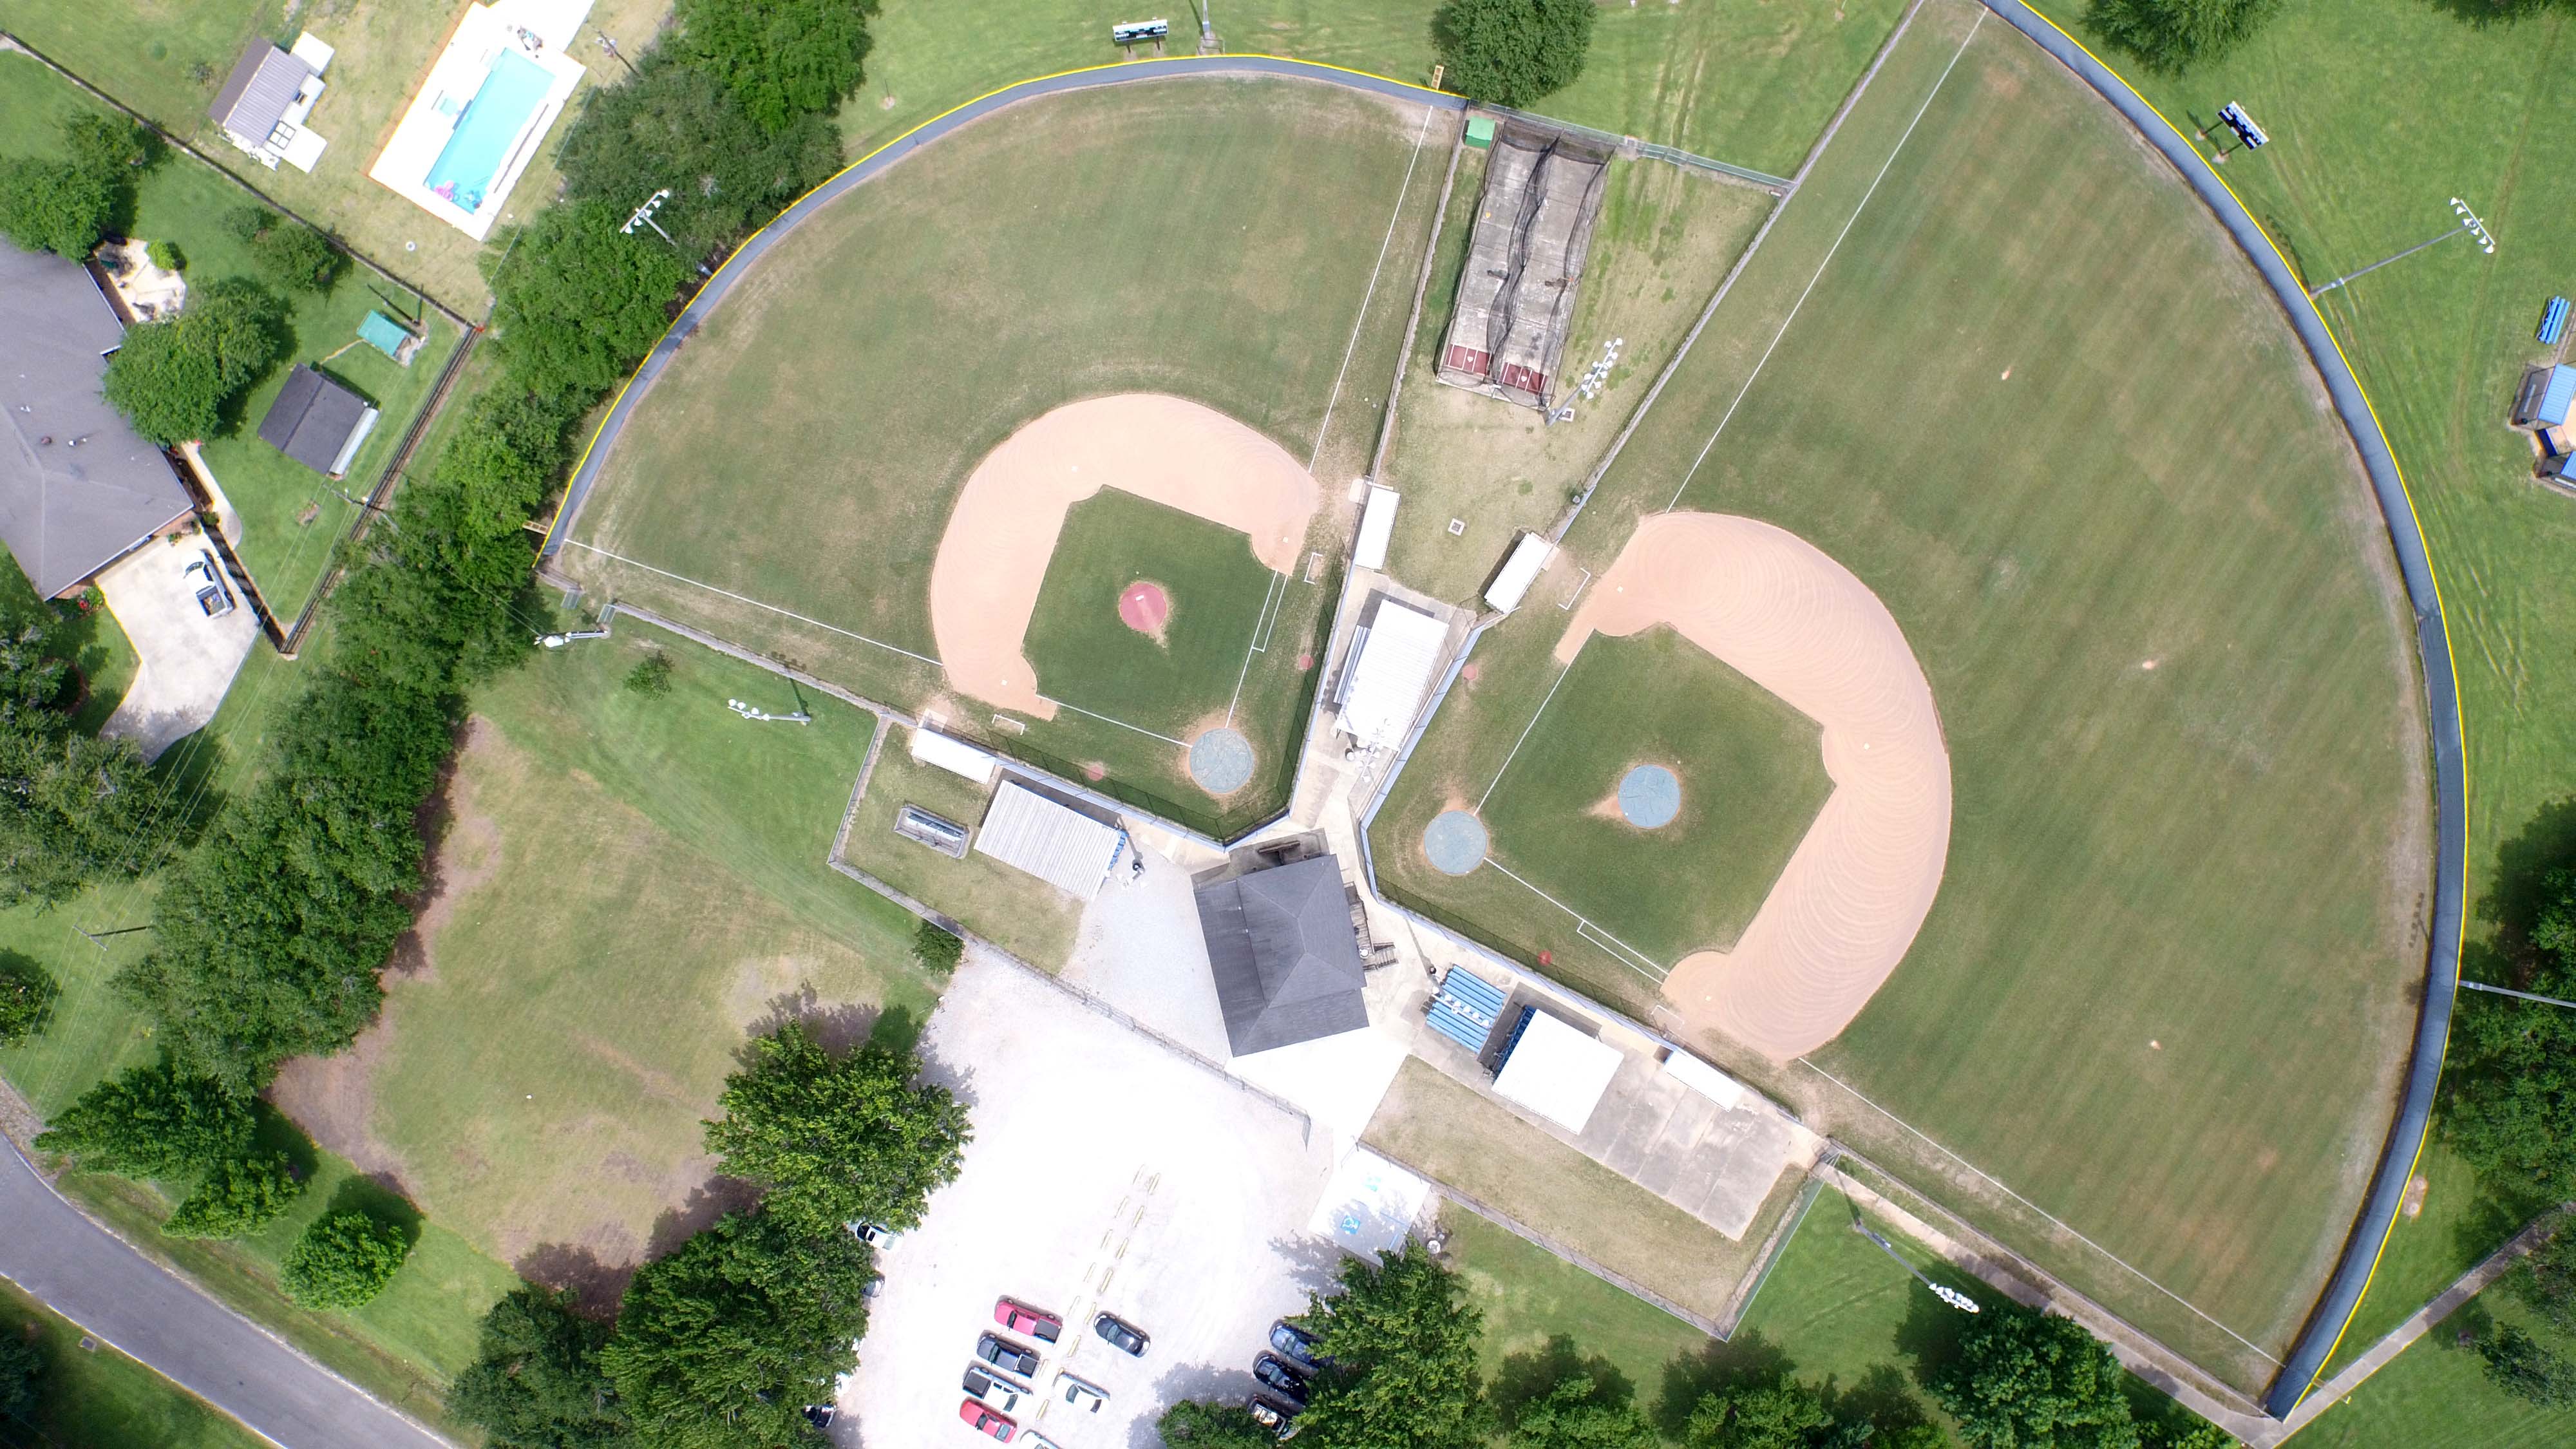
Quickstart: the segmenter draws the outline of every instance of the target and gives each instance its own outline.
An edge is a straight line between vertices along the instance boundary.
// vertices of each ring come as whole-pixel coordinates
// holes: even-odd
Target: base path
[[[1022,647],[1068,508],[1109,486],[1246,533],[1256,558],[1275,572],[1292,575],[1318,504],[1318,488],[1306,469],[1277,444],[1227,415],[1185,399],[1157,394],[1123,394],[1072,403],[1042,415],[1009,437],[978,465],[960,493],[935,558],[929,587],[934,645],[953,686],[965,694],[1041,719],[1053,719],[1057,706],[1042,695]]]
[[[1594,631],[1621,637],[1662,623],[1819,723],[1832,793],[1732,952],[1698,952],[1677,963],[1661,990],[1692,1027],[1715,1029],[1778,1060],[1799,1056],[1830,1041],[1848,1025],[1902,959],[1931,906],[1943,875],[1952,806],[1950,768],[1930,687],[1897,623],[1866,585],[1824,553],[1786,530],[1743,517],[1672,512],[1647,518],[1591,589],[1554,652],[1567,665]]]

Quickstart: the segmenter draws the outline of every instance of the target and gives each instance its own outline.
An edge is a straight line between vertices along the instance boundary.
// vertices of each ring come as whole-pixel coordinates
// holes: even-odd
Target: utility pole
[[[1933,1281],[1917,1269],[1900,1254],[1888,1240],[1855,1219],[1853,1229],[1877,1245],[1909,1273],[1928,1288],[1945,1303],[1963,1312],[1974,1314],[1980,1312],[1979,1305],[1965,1293]]]
[[[2312,290],[2308,294],[2311,299],[2342,287],[2364,275],[2459,235],[2472,234],[2478,238],[2483,252],[2492,255],[2496,249],[2494,238],[2483,223],[2462,199],[2454,197],[2450,201],[2457,220],[2453,227],[2438,235]]]
[[[2472,981],[2463,980],[2458,984],[2464,988],[2567,1009],[2576,1010],[2576,1002]]]
[[[619,51],[615,41],[604,30],[595,35],[599,45],[613,58],[619,61],[629,72],[631,76],[637,74],[636,69]]]
[[[628,220],[620,229],[623,234],[632,235],[638,225],[650,227],[654,232],[677,249],[679,244],[654,221],[654,215],[672,194],[668,187],[657,190],[631,214]]]

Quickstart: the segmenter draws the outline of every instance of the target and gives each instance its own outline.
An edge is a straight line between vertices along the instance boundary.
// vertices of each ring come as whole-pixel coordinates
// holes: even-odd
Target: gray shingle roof
[[[1363,991],[1364,974],[1338,859],[1324,855],[1200,887],[1195,896],[1232,1054],[1238,1057],[1367,1027],[1368,1020]]]
[[[0,416],[0,535],[39,594],[50,597],[72,587],[190,510],[190,496],[162,453],[137,435],[100,394],[105,358],[122,341],[122,328],[86,269],[66,259],[0,244]]]
[[[239,61],[207,113],[218,125],[256,145],[266,141],[304,82],[316,72],[303,60],[266,41],[256,41]]]
[[[364,399],[305,364],[297,364],[258,427],[260,438],[316,472],[331,474],[343,448],[371,411]]]

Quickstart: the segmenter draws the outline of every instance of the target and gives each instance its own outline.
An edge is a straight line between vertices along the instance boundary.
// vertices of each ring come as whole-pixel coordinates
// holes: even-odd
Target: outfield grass
[[[46,1366],[33,1419],[19,1424],[0,1419],[0,1440],[12,1444],[83,1446],[149,1445],[162,1449],[252,1449],[267,1442],[149,1368],[110,1347],[82,1348],[83,1331],[10,1283],[0,1279],[0,1330],[35,1342]]]
[[[1041,587],[1025,645],[1042,693],[1064,703],[1186,740],[1201,716],[1226,711],[1278,577],[1255,558],[1244,533],[1112,488],[1070,508]],[[1141,580],[1161,584],[1172,610],[1162,639],[1130,629],[1117,612],[1125,588]],[[1259,722],[1280,726],[1255,747],[1293,748],[1299,721],[1283,716]]]
[[[2517,1325],[2560,1355],[2576,1355],[2576,1343],[2538,1319],[2501,1285],[2464,1304],[2305,1429],[2297,1440],[2302,1449],[2533,1449],[2576,1442],[2576,1406],[2539,1407],[2504,1393],[2488,1380],[2476,1349],[2457,1342],[2462,1331],[2482,1336],[2505,1324]]]
[[[914,762],[900,730],[887,739],[852,824],[842,859],[1045,970],[1056,971],[1068,961],[1083,909],[1068,896],[991,857],[971,850],[964,859],[953,859],[893,833],[901,807],[911,804],[973,829],[981,822],[992,792],[951,772]]]
[[[931,655],[926,578],[956,490],[988,451],[1030,418],[1080,397],[1134,390],[1187,395],[1257,428],[1331,481],[1364,467],[1442,169],[1447,119],[1332,89],[1286,81],[1178,80],[1031,102],[953,135],[815,216],[770,251],[653,387],[619,439],[561,563],[602,597],[625,597],[803,665],[867,696],[943,714],[949,728],[1073,774],[1092,760],[1108,765],[1104,790],[1133,792],[1199,829],[1238,831],[1285,805],[1290,758],[1212,812],[1170,744],[1066,712],[1017,734],[997,731],[990,707],[950,695],[934,669],[882,645]],[[1339,577],[1298,572],[1248,677],[1236,713],[1274,728],[1303,715],[1316,675],[1295,660],[1314,651]],[[823,621],[818,628],[605,558],[594,547]],[[1309,546],[1337,559],[1346,516],[1334,483]]]

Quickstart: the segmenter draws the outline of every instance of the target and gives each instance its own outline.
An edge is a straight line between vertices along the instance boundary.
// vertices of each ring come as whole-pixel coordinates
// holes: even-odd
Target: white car
[[[1108,1398],[1107,1391],[1092,1383],[1068,1372],[1059,1372],[1055,1382],[1063,1391],[1064,1402],[1087,1409],[1097,1415]]]

